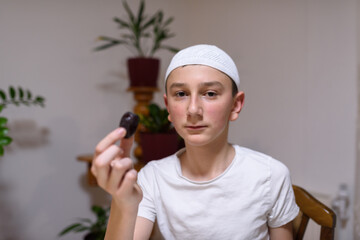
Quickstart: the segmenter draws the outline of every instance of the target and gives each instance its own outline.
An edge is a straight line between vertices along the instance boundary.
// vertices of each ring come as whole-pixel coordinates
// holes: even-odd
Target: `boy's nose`
[[[201,104],[198,98],[194,97],[193,96],[190,100],[190,101],[187,111],[189,115],[201,115],[202,113],[202,109]]]

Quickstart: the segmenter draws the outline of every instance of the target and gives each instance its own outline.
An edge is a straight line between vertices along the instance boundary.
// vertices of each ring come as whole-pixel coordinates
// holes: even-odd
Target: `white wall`
[[[230,53],[238,65],[243,88],[246,94],[245,108],[237,122],[232,124],[231,141],[268,153],[285,163],[290,169],[294,183],[303,186],[311,191],[332,195],[336,193],[338,185],[343,182],[354,188],[355,146],[357,95],[357,59],[356,0],[319,0],[297,1],[275,0],[268,1],[234,0],[218,1],[212,0],[180,1],[148,0],[148,10],[164,9],[167,16],[174,16],[173,30],[178,36],[168,43],[182,48],[195,43],[209,43],[218,45]],[[122,113],[132,108],[134,104],[131,93],[126,92],[127,86],[125,61],[130,52],[121,47],[97,53],[91,51],[96,45],[95,38],[101,34],[116,36],[116,25],[111,22],[112,16],[122,16],[121,1],[109,0],[48,1],[44,0],[0,0],[0,66],[1,88],[22,85],[46,97],[46,108],[9,107],[1,113],[12,121],[20,119],[33,119],[39,127],[49,129],[48,142],[33,148],[23,148],[14,143],[0,161],[0,207],[1,211],[0,232],[7,234],[2,239],[55,239],[58,232],[78,217],[91,217],[89,210],[90,204],[105,204],[109,202],[101,190],[88,187],[85,181],[86,164],[76,161],[76,156],[83,153],[91,153],[98,140],[115,127]],[[352,221],[339,232],[341,239],[352,239]],[[161,51],[162,71],[159,87],[171,54]],[[162,104],[161,93],[156,94],[155,101]],[[62,239],[75,239],[74,234]]]
[[[354,210],[353,208],[354,216],[354,238],[355,240],[359,240],[360,238],[360,175],[358,174],[360,171],[360,117],[359,119],[360,113],[360,107],[358,104],[357,133],[357,162],[356,166],[355,185],[355,189]],[[357,20],[357,36],[358,42],[360,39],[360,16],[358,13]],[[360,47],[358,47],[357,55],[358,59],[357,65],[358,69],[358,82],[360,82],[360,75],[359,77],[360,69],[360,65],[359,61],[360,57]],[[360,0],[358,0],[357,3],[357,11],[360,12]],[[357,84],[358,91],[359,93],[360,88],[360,84]],[[358,101],[360,100],[360,96],[358,93]]]

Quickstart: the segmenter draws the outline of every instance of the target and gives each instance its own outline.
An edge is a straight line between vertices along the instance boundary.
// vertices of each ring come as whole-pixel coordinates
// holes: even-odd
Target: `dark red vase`
[[[157,83],[159,72],[160,60],[155,58],[149,58],[139,57],[137,58],[129,58],[127,62],[128,66],[128,73],[130,81],[130,87],[157,87]]]
[[[141,133],[140,135],[141,139],[142,157],[141,161],[146,163],[152,160],[157,160],[168,156],[173,154],[183,146],[181,139],[176,132],[172,133]]]

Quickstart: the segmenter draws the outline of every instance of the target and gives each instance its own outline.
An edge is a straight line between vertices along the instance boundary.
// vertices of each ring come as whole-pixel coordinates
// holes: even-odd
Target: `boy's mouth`
[[[206,126],[204,125],[186,125],[185,128],[191,130],[200,130],[206,128]]]

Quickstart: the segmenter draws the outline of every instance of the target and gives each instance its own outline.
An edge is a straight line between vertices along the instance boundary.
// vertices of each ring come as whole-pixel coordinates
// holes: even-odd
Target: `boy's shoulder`
[[[234,145],[235,151],[236,149],[236,154],[240,161],[245,163],[246,164],[254,166],[256,168],[260,167],[261,168],[269,169],[270,171],[274,171],[274,170],[282,172],[286,172],[289,170],[288,169],[285,164],[269,155],[266,154],[262,152],[254,150],[249,148],[236,145]]]
[[[149,162],[141,169],[141,173],[146,174],[155,174],[155,172],[159,172],[160,171],[166,174],[171,174],[169,175],[176,173],[179,164],[178,160],[177,155],[183,151],[185,149],[182,149],[177,152],[167,157],[157,160],[153,160]]]

